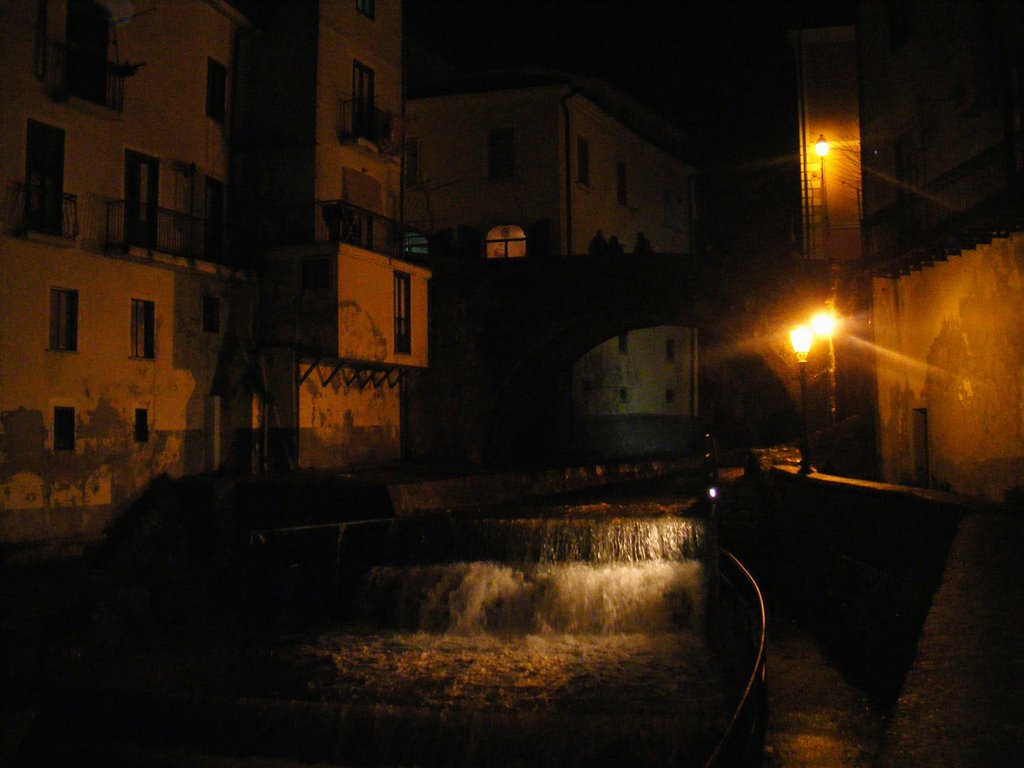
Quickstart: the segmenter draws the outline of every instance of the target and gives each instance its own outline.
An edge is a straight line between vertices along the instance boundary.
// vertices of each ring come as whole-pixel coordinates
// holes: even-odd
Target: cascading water
[[[700,765],[723,728],[728,708],[716,663],[703,638],[702,523],[690,519],[663,518],[599,520],[445,520],[395,522],[372,533],[365,527],[346,530],[338,552],[350,568],[349,619],[342,628],[323,629],[282,651],[306,671],[308,693],[323,701],[346,702],[344,732],[353,740],[341,750],[360,765]],[[380,556],[379,565],[362,562],[369,550]]]

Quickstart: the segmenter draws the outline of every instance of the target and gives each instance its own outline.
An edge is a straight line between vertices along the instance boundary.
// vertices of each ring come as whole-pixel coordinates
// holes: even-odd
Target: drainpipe
[[[569,93],[562,97],[561,102],[564,120],[565,178],[565,201],[566,207],[565,220],[566,234],[565,232],[566,255],[572,255],[573,251],[572,234],[572,186],[571,163],[571,131],[570,114],[567,104],[568,100],[578,93],[573,86],[569,86]]]

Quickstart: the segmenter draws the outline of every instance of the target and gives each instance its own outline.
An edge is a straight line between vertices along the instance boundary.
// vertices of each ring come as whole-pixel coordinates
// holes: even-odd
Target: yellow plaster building
[[[427,365],[427,286],[431,271],[424,265],[425,243],[401,226],[401,150],[403,123],[401,3],[298,1],[275,6],[258,30],[241,40],[242,78],[238,94],[239,128],[234,170],[239,191],[238,216],[248,252],[261,262],[259,327],[256,336],[264,388],[258,407],[267,425],[265,460],[275,468],[321,469],[397,459],[404,454],[403,380]]]
[[[0,233],[0,468],[0,541],[13,542],[94,535],[152,478],[248,464],[252,411],[244,374],[253,284],[247,273],[230,266],[232,255],[224,230],[229,95],[235,35],[247,22],[233,7],[217,0],[155,0],[142,9],[90,0],[21,0],[0,5],[4,45],[0,46],[0,167],[3,221]]]

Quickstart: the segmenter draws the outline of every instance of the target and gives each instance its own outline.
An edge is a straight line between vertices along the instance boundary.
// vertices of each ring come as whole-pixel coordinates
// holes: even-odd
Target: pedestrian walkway
[[[1024,766],[1024,576],[1021,560],[1024,549],[1024,518],[982,512],[964,518],[956,535],[943,577],[922,630],[915,661],[908,674],[888,729],[878,764],[882,768],[923,768]]]
[[[809,633],[797,623],[777,615],[769,624],[767,668],[769,701],[764,764],[765,768],[869,768],[873,763],[883,732],[886,712],[884,707],[846,680],[825,656]]]

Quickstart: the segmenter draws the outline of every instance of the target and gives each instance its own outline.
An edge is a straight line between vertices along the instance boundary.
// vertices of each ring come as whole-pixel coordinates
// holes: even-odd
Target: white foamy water
[[[592,564],[579,562],[522,566],[484,562],[455,563],[404,568],[378,567],[371,570],[357,602],[358,619],[412,631],[464,634],[484,633],[513,634],[664,632],[700,626],[703,609],[702,568],[698,562],[656,560],[639,563]]]

